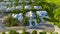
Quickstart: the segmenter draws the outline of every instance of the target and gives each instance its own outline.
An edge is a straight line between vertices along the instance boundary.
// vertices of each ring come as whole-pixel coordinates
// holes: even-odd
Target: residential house
[[[23,6],[16,6],[16,9],[19,10],[23,9]]]
[[[23,22],[23,14],[21,13],[18,14],[19,16],[18,20],[21,22]]]
[[[30,10],[32,9],[32,6],[31,5],[27,5],[26,4],[25,9]]]
[[[43,23],[44,22],[46,21],[42,18],[48,18],[49,20],[49,17],[47,13],[47,11],[36,11],[37,15],[39,15],[39,17]]]
[[[18,19],[21,23],[23,20],[23,14],[21,13],[17,14],[12,14],[12,17]]]
[[[30,18],[29,19],[29,25],[30,27],[33,26],[34,24],[32,25],[32,20],[35,24],[35,26],[37,26],[38,25],[36,19],[36,14],[33,12],[31,11],[26,13],[26,17]]]
[[[34,6],[34,9],[39,10],[41,9],[41,6]]]
[[[7,11],[11,11],[15,9],[14,5],[13,7],[9,7],[5,10]]]

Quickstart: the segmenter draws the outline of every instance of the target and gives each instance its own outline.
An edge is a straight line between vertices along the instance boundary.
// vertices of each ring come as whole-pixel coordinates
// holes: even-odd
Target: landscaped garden
[[[58,26],[59,28],[60,26],[60,17],[59,19],[60,15],[60,6],[59,6],[54,3],[49,3],[44,0],[45,1],[39,0],[38,1],[36,0],[36,2],[32,3],[29,4],[33,6],[36,5],[43,7],[39,10],[43,10],[41,11],[46,10],[47,11],[50,18],[50,19],[43,18],[45,19],[45,20],[50,22],[53,23],[53,24]],[[30,10],[28,10],[24,9],[24,6],[22,10],[15,10],[8,12],[12,14],[15,13],[23,13],[24,21],[22,22],[24,25],[28,25],[28,18],[25,16],[26,12],[30,11],[37,12],[35,11],[39,11],[33,8]],[[8,16],[8,19],[6,23],[6,26],[18,26],[18,25],[20,22],[16,19],[11,17],[11,14],[9,18]],[[38,23],[41,22],[37,14],[36,17]],[[24,2],[23,5],[25,5]]]
[[[3,13],[9,13],[9,16],[3,21],[3,25],[8,27],[14,27],[15,26],[15,27],[18,27],[18,26],[29,26],[29,20],[30,18],[26,17],[26,14],[27,12],[32,11],[32,12],[35,12],[36,17],[35,18],[36,18],[38,24],[41,22],[41,20],[38,15],[36,14],[36,11],[47,11],[49,17],[49,19],[46,18],[44,18],[45,19],[45,21],[48,21],[50,23],[54,25],[57,25],[60,28],[60,0],[36,0],[34,2],[31,2],[31,0],[29,0],[29,2],[28,3],[25,3],[25,0],[23,0],[23,2],[22,3],[19,3],[19,1],[18,0],[16,0],[16,3],[14,4],[14,10],[12,9],[11,10],[7,10],[8,12],[3,12]],[[37,34],[38,31],[34,30],[34,31],[32,31],[32,33],[29,32],[26,32],[26,30],[25,29],[22,29],[22,33],[18,32],[16,30],[11,30],[8,32],[8,34]],[[24,17],[23,21],[21,22],[17,18],[14,18],[12,17],[12,14],[19,14],[20,13],[24,14],[22,16]],[[43,32],[39,32],[39,34],[47,34],[47,32],[46,31],[43,31]],[[27,9],[25,8],[27,5],[33,9]],[[39,10],[37,10],[36,8],[33,7],[36,6],[40,7]],[[59,34],[56,32],[53,33],[53,32],[49,32],[50,34]],[[7,5],[8,9],[11,7]],[[2,34],[6,34],[5,32],[2,32]],[[34,25],[34,22],[31,23]],[[10,2],[13,3],[14,1]],[[2,0],[0,0],[1,2]],[[16,7],[18,7],[18,9]],[[32,5],[30,6],[30,5]],[[20,8],[19,7],[20,6]],[[21,8],[21,7],[23,7]],[[16,9],[15,8],[16,8]],[[5,11],[5,10],[4,10]]]

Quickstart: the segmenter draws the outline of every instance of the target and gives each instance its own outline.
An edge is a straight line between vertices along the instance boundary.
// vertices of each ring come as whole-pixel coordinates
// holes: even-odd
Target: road
[[[59,32],[57,33],[60,34],[60,28],[58,26],[54,25],[55,29],[54,33],[55,32]]]

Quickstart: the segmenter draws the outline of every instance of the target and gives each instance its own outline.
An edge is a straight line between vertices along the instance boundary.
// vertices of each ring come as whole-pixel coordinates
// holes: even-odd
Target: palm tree
[[[60,21],[60,8],[59,8],[55,10],[54,13],[54,18],[59,21]]]

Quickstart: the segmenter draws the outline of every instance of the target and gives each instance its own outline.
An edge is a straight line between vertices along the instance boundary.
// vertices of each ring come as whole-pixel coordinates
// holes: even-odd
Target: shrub
[[[10,16],[7,21],[6,26],[10,27],[11,26],[18,26],[19,21],[16,19]]]
[[[29,25],[28,20],[28,19],[25,15],[24,18],[23,24],[24,26],[28,26]]]
[[[41,20],[37,14],[36,17],[37,23],[40,23],[41,21]]]
[[[39,32],[39,34],[46,34],[46,32]]]
[[[9,26],[11,25],[9,21],[7,24],[6,22],[6,26],[9,27],[11,27]]]
[[[24,32],[26,32],[24,28],[22,30],[22,34],[27,34]]]
[[[11,30],[10,29],[9,34],[20,34],[18,32],[14,30]]]
[[[2,34],[7,34],[4,32],[2,32]]]
[[[27,34],[31,34],[29,32],[25,32]]]
[[[22,30],[22,34],[30,34],[30,33],[25,31],[24,27]]]
[[[31,33],[33,34],[37,34],[37,31],[35,30]]]
[[[53,32],[50,32],[50,34],[53,34]]]

